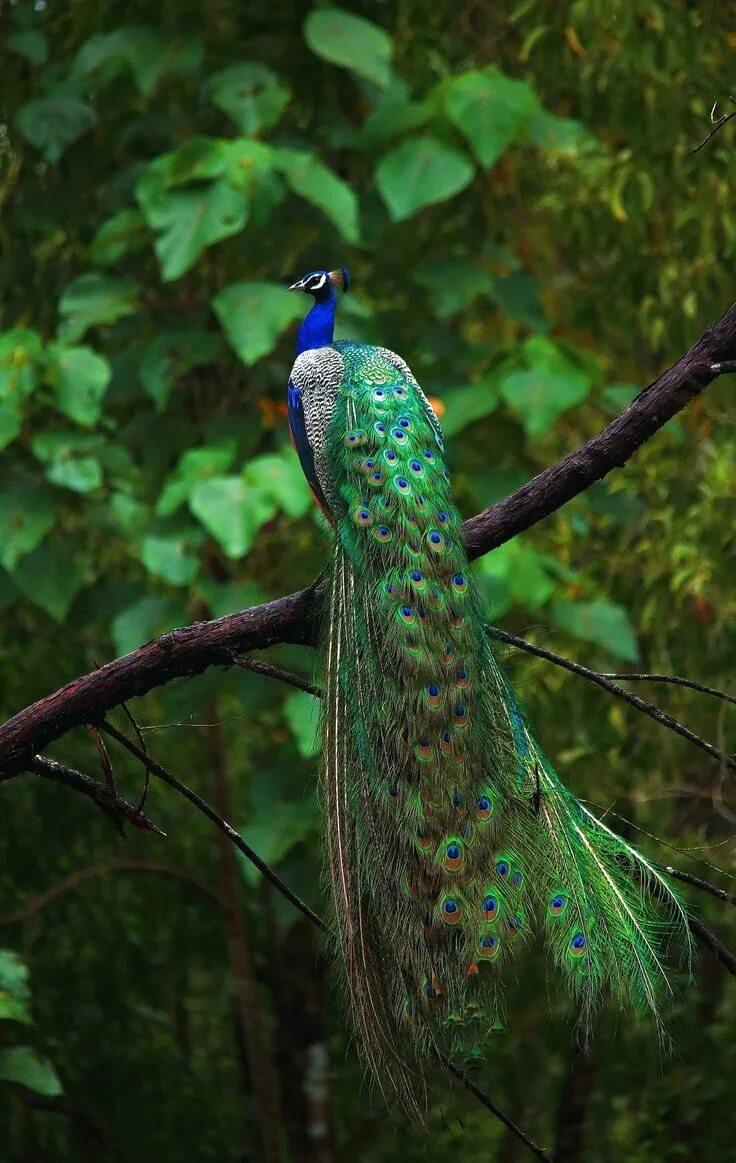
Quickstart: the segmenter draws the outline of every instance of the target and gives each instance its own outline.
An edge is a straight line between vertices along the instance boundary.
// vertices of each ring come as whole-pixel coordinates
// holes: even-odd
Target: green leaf
[[[241,62],[214,74],[209,80],[208,91],[210,100],[233,120],[240,130],[247,135],[254,135],[276,124],[290,99],[290,91],[280,84],[278,78],[271,70],[260,64],[251,62]]]
[[[39,377],[39,364],[41,360],[43,347],[41,337],[34,330],[19,328],[0,333],[0,399],[8,404],[16,404],[31,393],[37,385]]]
[[[469,424],[495,411],[498,406],[498,395],[495,389],[489,382],[449,390],[441,399],[446,408],[441,423],[445,436],[454,436]]]
[[[309,511],[313,501],[298,459],[290,448],[285,448],[280,455],[264,455],[251,460],[248,464],[243,475],[246,485],[257,488],[265,499],[270,500],[276,508],[295,518],[301,517]]]
[[[429,205],[445,201],[463,190],[472,180],[474,172],[473,167],[464,155],[430,136],[422,136],[407,140],[384,157],[377,167],[376,178],[378,188],[393,220],[398,221],[409,217],[418,210]]]
[[[390,83],[393,48],[390,36],[382,29],[368,20],[336,8],[324,8],[311,11],[304,24],[304,35],[310,49],[323,59],[347,69],[383,87]]]
[[[635,635],[627,613],[621,606],[604,600],[588,601],[556,601],[552,607],[552,615],[557,626],[577,638],[602,646],[613,656],[632,663],[639,661],[639,653]]]
[[[549,330],[549,323],[545,318],[540,299],[540,289],[537,280],[526,272],[516,271],[507,276],[496,278],[493,283],[491,295],[501,310],[509,317],[536,331],[541,332]]]
[[[182,455],[174,471],[168,478],[156,504],[156,515],[163,517],[170,516],[188,499],[197,484],[211,477],[220,476],[230,468],[235,458],[236,446],[233,440],[189,450]]]
[[[245,195],[222,179],[195,190],[179,191],[163,194],[143,207],[149,225],[159,233],[154,246],[160,263],[163,281],[170,281],[179,277],[193,266],[202,251],[207,247],[242,230],[247,218],[247,205]]]
[[[147,234],[145,220],[141,211],[134,209],[126,209],[108,219],[98,230],[90,245],[89,256],[92,262],[100,266],[109,266],[115,264],[122,256],[142,249],[147,244]]]
[[[13,571],[13,581],[21,592],[35,605],[41,608],[59,623],[63,622],[74,598],[84,584],[85,576],[74,554],[67,545],[57,539],[52,539],[44,542],[22,558]]]
[[[299,753],[305,758],[310,758],[318,752],[320,746],[318,729],[319,715],[318,699],[306,692],[297,690],[291,693],[284,701],[284,714],[295,739]]]
[[[304,802],[272,802],[269,806],[254,813],[247,826],[241,830],[241,835],[270,866],[276,865],[286,857],[296,845],[313,836],[317,832],[319,816],[316,795],[312,795]],[[261,875],[259,870],[242,855],[240,865],[246,884],[258,885]]]
[[[216,359],[223,347],[221,337],[213,332],[195,328],[185,331],[168,331],[157,334],[145,347],[141,361],[140,370],[141,381],[147,393],[154,401],[159,412],[164,410],[173,386],[194,367],[209,363]]]
[[[288,325],[304,315],[304,306],[299,297],[281,287],[272,284],[259,282],[242,282],[225,287],[212,301],[212,305],[229,341],[243,362],[249,366],[273,350],[279,336]]]
[[[474,299],[480,295],[491,296],[494,291],[494,279],[483,268],[466,258],[445,258],[443,259],[430,259],[420,264],[415,275],[417,282],[429,289],[435,314],[440,318],[446,318],[464,311]]]
[[[503,582],[511,599],[530,611],[534,611],[547,602],[555,591],[557,585],[554,573],[555,561],[546,555],[540,553],[520,540],[516,539],[497,548],[480,560],[475,567],[481,581]],[[491,616],[498,616],[494,612],[491,600]]]
[[[11,573],[20,558],[32,551],[55,525],[54,508],[48,496],[37,488],[28,488],[10,485],[0,491],[0,564]]]
[[[28,971],[25,964],[14,950],[0,949],[0,1020],[11,1020],[27,1024],[33,1024],[28,1005],[30,998],[30,989],[28,985]]]
[[[141,548],[141,559],[148,572],[175,585],[187,585],[193,581],[199,570],[199,559],[189,551],[186,543],[180,536],[151,536],[144,537]]]
[[[104,81],[114,80],[125,68],[130,70],[142,95],[150,97],[162,76],[170,73],[194,71],[200,66],[203,53],[202,40],[196,36],[169,35],[165,31],[144,27],[129,26],[119,28],[109,33],[95,34],[83,44],[75,60],[72,72],[73,77],[86,77],[102,71]]]
[[[444,92],[445,109],[449,118],[467,138],[480,164],[487,169],[494,165],[511,143],[524,137],[528,126],[540,107],[534,91],[524,82],[511,79],[505,76],[494,66],[482,72],[472,71],[461,74],[448,85]]]
[[[18,130],[27,141],[41,151],[48,162],[55,162],[69,146],[90,130],[97,123],[97,117],[93,108],[76,97],[60,91],[22,106],[15,119]]]
[[[535,335],[524,344],[523,355],[528,370],[515,371],[500,379],[499,390],[511,409],[519,416],[528,436],[538,436],[547,431],[559,415],[585,399],[591,387],[591,380],[587,370],[572,361],[553,341]]]
[[[102,484],[103,474],[100,462],[93,457],[86,456],[78,457],[71,456],[67,459],[61,458],[51,464],[46,474],[46,479],[51,483],[79,493],[91,492]]]
[[[44,64],[47,58],[48,50],[46,41],[42,34],[33,30],[18,32],[5,37],[4,42],[5,46],[33,64]]]
[[[11,444],[21,432],[22,426],[22,419],[16,401],[10,401],[0,400],[0,451]]]
[[[223,476],[209,479],[196,485],[192,491],[189,502],[191,511],[218,542],[228,557],[237,558],[244,556],[250,549],[257,533],[263,524],[273,516],[276,510],[272,501],[265,498],[257,487],[249,487],[241,476]]]
[[[34,1092],[49,1098],[63,1095],[63,1088],[56,1072],[50,1061],[28,1046],[18,1046],[0,1051],[0,1079],[22,1085]]]
[[[94,426],[101,414],[103,398],[110,379],[111,372],[109,364],[105,358],[86,346],[66,347],[60,344],[54,344],[49,347],[49,375],[54,387],[59,409],[72,420],[86,427]]]
[[[121,655],[128,653],[154,637],[188,621],[187,607],[179,600],[162,597],[145,597],[116,615],[112,623],[112,633],[116,651]]]
[[[59,337],[66,342],[73,342],[81,338],[90,327],[113,323],[119,319],[136,313],[139,308],[138,298],[139,288],[137,283],[94,272],[79,275],[66,288],[59,301],[60,322],[58,330]]]
[[[359,239],[358,206],[357,198],[351,188],[310,152],[287,149],[279,149],[275,156],[276,165],[285,174],[287,181],[294,193],[318,207],[332,221],[346,241],[355,242]]]
[[[346,135],[345,145],[364,149],[371,149],[405,133],[410,130],[419,128],[432,118],[432,108],[428,102],[411,102],[408,89],[404,82],[396,79],[388,90],[381,94],[377,102],[366,118],[358,134],[351,126]]]

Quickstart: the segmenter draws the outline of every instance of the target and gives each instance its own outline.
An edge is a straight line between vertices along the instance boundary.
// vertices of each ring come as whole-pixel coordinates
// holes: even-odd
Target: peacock
[[[352,1029],[365,1063],[385,1094],[396,1093],[407,1109],[417,1114],[427,1062],[435,1055],[479,1055],[492,1030],[505,1023],[504,1001],[515,963],[540,933],[579,1010],[583,1033],[607,993],[634,1014],[649,1012],[663,1033],[662,1001],[672,990],[673,951],[688,955],[691,943],[687,915],[675,890],[652,862],[612,831],[562,784],[544,753],[490,645],[480,595],[469,569],[437,416],[405,361],[387,348],[333,339],[338,289],[349,290],[349,274],[344,269],[311,271],[292,286],[315,300],[300,327],[287,393],[290,434],[313,496],[335,533],[321,593],[321,653],[324,681],[321,788],[325,817],[325,847],[336,947]]]

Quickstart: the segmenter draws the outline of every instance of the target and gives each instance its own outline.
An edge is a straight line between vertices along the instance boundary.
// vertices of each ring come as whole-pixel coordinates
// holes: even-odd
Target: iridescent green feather
[[[421,1102],[421,1065],[432,1048],[452,1053],[481,1043],[502,1016],[505,974],[535,927],[544,927],[553,959],[579,1004],[584,1025],[606,991],[635,1011],[659,1013],[658,998],[670,987],[663,967],[672,942],[689,949],[688,923],[675,893],[653,866],[602,824],[562,785],[533,737],[489,645],[478,593],[470,574],[436,418],[409,371],[393,353],[359,344],[338,343],[345,370],[327,429],[324,461],[337,531],[326,595],[324,660],[327,691],[323,719],[324,787],[330,881],[350,1009],[359,1044],[379,1084],[387,1080],[415,1112]]]

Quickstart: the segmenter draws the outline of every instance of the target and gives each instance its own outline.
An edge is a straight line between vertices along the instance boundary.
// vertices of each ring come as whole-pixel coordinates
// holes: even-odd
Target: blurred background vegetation
[[[286,2],[96,0],[10,0],[0,12],[0,712],[3,716],[172,626],[238,609],[308,583],[320,569],[325,539],[287,442],[283,400],[302,301],[282,288],[311,267],[348,264],[355,289],[340,305],[340,333],[400,351],[443,413],[460,506],[471,515],[598,430],[727,307],[733,297],[732,135],[729,126],[695,157],[713,103],[732,86],[736,27],[729,5],[684,0],[363,1],[346,10]],[[364,1086],[320,957],[320,936],[225,846],[188,804],[158,784],[146,809],[169,838],[131,831],[122,842],[102,814],[69,791],[27,774],[2,787],[0,878],[0,1155],[3,1160],[259,1161],[521,1160],[524,1151],[471,1097],[440,1080],[424,1137]],[[496,622],[599,668],[675,672],[728,688],[734,653],[734,381],[718,381],[618,474],[476,565]],[[733,1159],[736,994],[715,961],[704,960],[670,1017],[675,1053],[661,1057],[652,1030],[606,1012],[588,1057],[574,1050],[571,1013],[551,993],[541,957],[522,963],[508,1029],[495,1037],[479,1082],[560,1160]],[[134,704],[151,751],[219,808],[304,899],[321,909],[312,699],[234,668],[171,684]],[[729,781],[704,756],[576,678],[516,655],[506,659],[547,749],[567,783],[633,836],[635,825],[732,872],[735,800]],[[728,750],[730,725],[721,704],[673,687],[650,692],[695,729]],[[51,749],[54,756],[99,775],[95,743],[80,730]],[[727,942],[736,938],[732,918],[710,901],[697,904]],[[121,793],[136,802],[141,772],[114,756]],[[281,647],[273,659],[310,676],[311,652]],[[647,851],[700,871],[645,837]]]

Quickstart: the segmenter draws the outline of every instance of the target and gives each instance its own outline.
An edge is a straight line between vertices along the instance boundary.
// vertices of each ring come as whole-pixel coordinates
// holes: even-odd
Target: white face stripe
[[[307,290],[320,290],[326,284],[326,275],[323,273],[318,276],[312,276],[307,284]],[[314,281],[316,277],[317,281]]]

